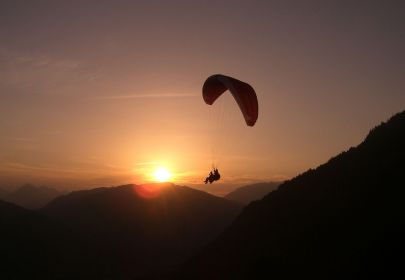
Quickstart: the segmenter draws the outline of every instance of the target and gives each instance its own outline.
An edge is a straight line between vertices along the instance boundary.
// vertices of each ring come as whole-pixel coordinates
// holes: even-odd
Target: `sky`
[[[227,187],[263,181],[285,180],[323,163],[340,152],[360,143],[370,129],[405,108],[405,4],[401,1],[270,1],[195,1],[191,0],[153,1],[8,1],[0,0],[0,188],[11,188],[26,182],[70,189],[153,181],[151,175],[156,168],[164,167],[170,170],[176,183],[204,188],[214,193],[224,192]],[[229,93],[224,95],[211,107],[202,100],[201,89],[206,78],[217,73],[228,75],[249,83],[255,88],[259,102],[259,117],[255,127],[247,127],[235,102]],[[211,186],[199,186],[215,162],[222,174],[222,182]]]

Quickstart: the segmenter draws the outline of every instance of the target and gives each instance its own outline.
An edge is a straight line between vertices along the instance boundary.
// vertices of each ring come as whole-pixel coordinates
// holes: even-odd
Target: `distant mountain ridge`
[[[64,221],[65,225],[78,231],[84,236],[89,245],[97,249],[103,265],[108,265],[113,267],[117,275],[124,273],[128,278],[138,277],[159,271],[165,270],[183,261],[205,245],[219,234],[225,227],[231,223],[240,212],[241,206],[237,204],[201,191],[171,184],[153,184],[149,185],[127,185],[111,188],[101,188],[85,191],[74,192],[56,199],[40,210],[42,214]],[[105,246],[99,244],[110,244]]]
[[[358,279],[404,277],[402,267],[403,253],[405,249],[405,200],[405,112],[401,112],[372,130],[361,144],[331,159],[314,170],[312,169],[284,183],[276,190],[246,207],[232,225],[204,250],[185,264],[174,279],[269,279],[273,277],[285,279],[301,278],[324,279],[340,279],[348,277]]]
[[[264,197],[264,196],[272,191],[277,189],[281,182],[264,182],[262,183],[258,183],[245,186],[238,188],[223,197],[229,200],[238,202],[246,205],[253,201],[258,200]]]
[[[0,194],[0,199],[13,203],[28,209],[36,209],[40,208],[44,206],[53,199],[62,194],[62,193],[53,188],[44,186],[37,186],[30,184],[26,184],[13,191],[7,192],[2,190]]]
[[[5,199],[9,194],[9,192],[1,188],[0,189],[0,198],[1,200],[5,200]]]
[[[171,269],[199,250],[220,233],[231,223],[240,212],[241,205],[191,188],[167,184],[152,184],[150,185],[130,185],[73,192],[55,199],[43,208],[36,211],[32,211],[4,202],[0,202],[0,239],[8,241],[0,245],[1,254],[0,261],[8,269],[0,274],[4,279],[27,279],[33,277],[44,279],[136,279]]]

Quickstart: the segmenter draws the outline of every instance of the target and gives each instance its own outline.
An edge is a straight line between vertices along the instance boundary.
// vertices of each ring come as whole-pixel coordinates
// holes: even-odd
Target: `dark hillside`
[[[111,274],[104,277],[139,277],[149,273],[167,269],[183,261],[216,237],[233,221],[240,212],[241,206],[233,202],[191,188],[167,184],[154,184],[150,185],[129,185],[111,188],[101,188],[85,191],[74,192],[56,199],[41,210],[42,214],[57,221],[61,222],[70,230],[77,233],[83,240],[98,256],[93,262],[98,264],[101,268],[109,267]]]
[[[404,200],[405,196],[405,112],[401,112],[372,130],[364,141],[358,146],[338,155],[314,170],[310,170],[283,184],[261,200],[251,203],[225,232],[201,253],[186,264],[176,278],[193,279],[253,279],[277,277],[289,278],[306,277],[329,279],[350,277],[359,278],[378,276],[384,278],[399,272],[403,277],[402,263],[404,250],[405,206]]]
[[[84,244],[80,243],[77,237],[68,233],[61,225],[52,222],[48,219],[34,212],[4,201],[0,201],[0,262],[1,266],[0,279],[59,279],[63,274],[64,280],[78,275],[74,272],[67,268],[67,265],[78,267],[83,264],[79,263],[78,259],[88,261],[85,256],[78,253],[79,249],[82,250]]]

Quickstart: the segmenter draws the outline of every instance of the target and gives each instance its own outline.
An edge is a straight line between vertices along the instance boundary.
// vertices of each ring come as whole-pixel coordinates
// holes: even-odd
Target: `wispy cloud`
[[[63,169],[54,168],[42,166],[38,166],[17,162],[5,162],[0,165],[0,170],[5,171],[16,171],[14,172],[23,171],[35,171],[58,172],[62,171],[65,173],[71,172],[75,172],[76,170],[74,171]]]
[[[15,141],[20,142],[34,142],[35,140],[36,139],[25,137],[18,137],[14,138]]]
[[[123,95],[119,95],[103,96],[95,97],[95,99],[102,100],[123,99],[133,99],[154,98],[171,98],[192,97],[198,97],[198,95],[197,94],[183,93],[159,93],[157,94],[141,94]]]
[[[159,163],[154,161],[149,161],[147,162],[143,162],[135,163],[136,166],[146,166],[155,165]]]
[[[6,86],[7,88],[23,90],[32,94],[37,93],[48,95],[52,95],[69,90],[73,90],[81,82],[86,82],[88,77],[93,74],[83,62],[75,59],[62,57],[57,57],[46,54],[42,54],[26,52],[23,53],[6,49],[0,47],[0,87]]]
[[[106,174],[115,175],[120,174],[120,175],[130,173],[126,170],[120,170],[117,166],[113,166],[108,164],[97,165],[93,166],[85,166],[81,165],[76,167],[66,166],[67,167],[55,166],[47,166],[36,164],[28,164],[23,162],[9,161],[7,160],[2,162],[0,161],[0,171],[6,171],[10,173],[35,174],[39,176],[52,177],[56,177],[62,175],[69,175],[74,177],[87,176],[100,176],[100,174]]]

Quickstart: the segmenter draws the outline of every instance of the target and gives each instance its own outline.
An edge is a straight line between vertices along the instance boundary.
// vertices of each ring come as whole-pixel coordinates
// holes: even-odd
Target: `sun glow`
[[[172,176],[172,175],[167,169],[163,167],[160,167],[154,171],[153,176],[154,177],[156,181],[161,182],[167,182]]]

